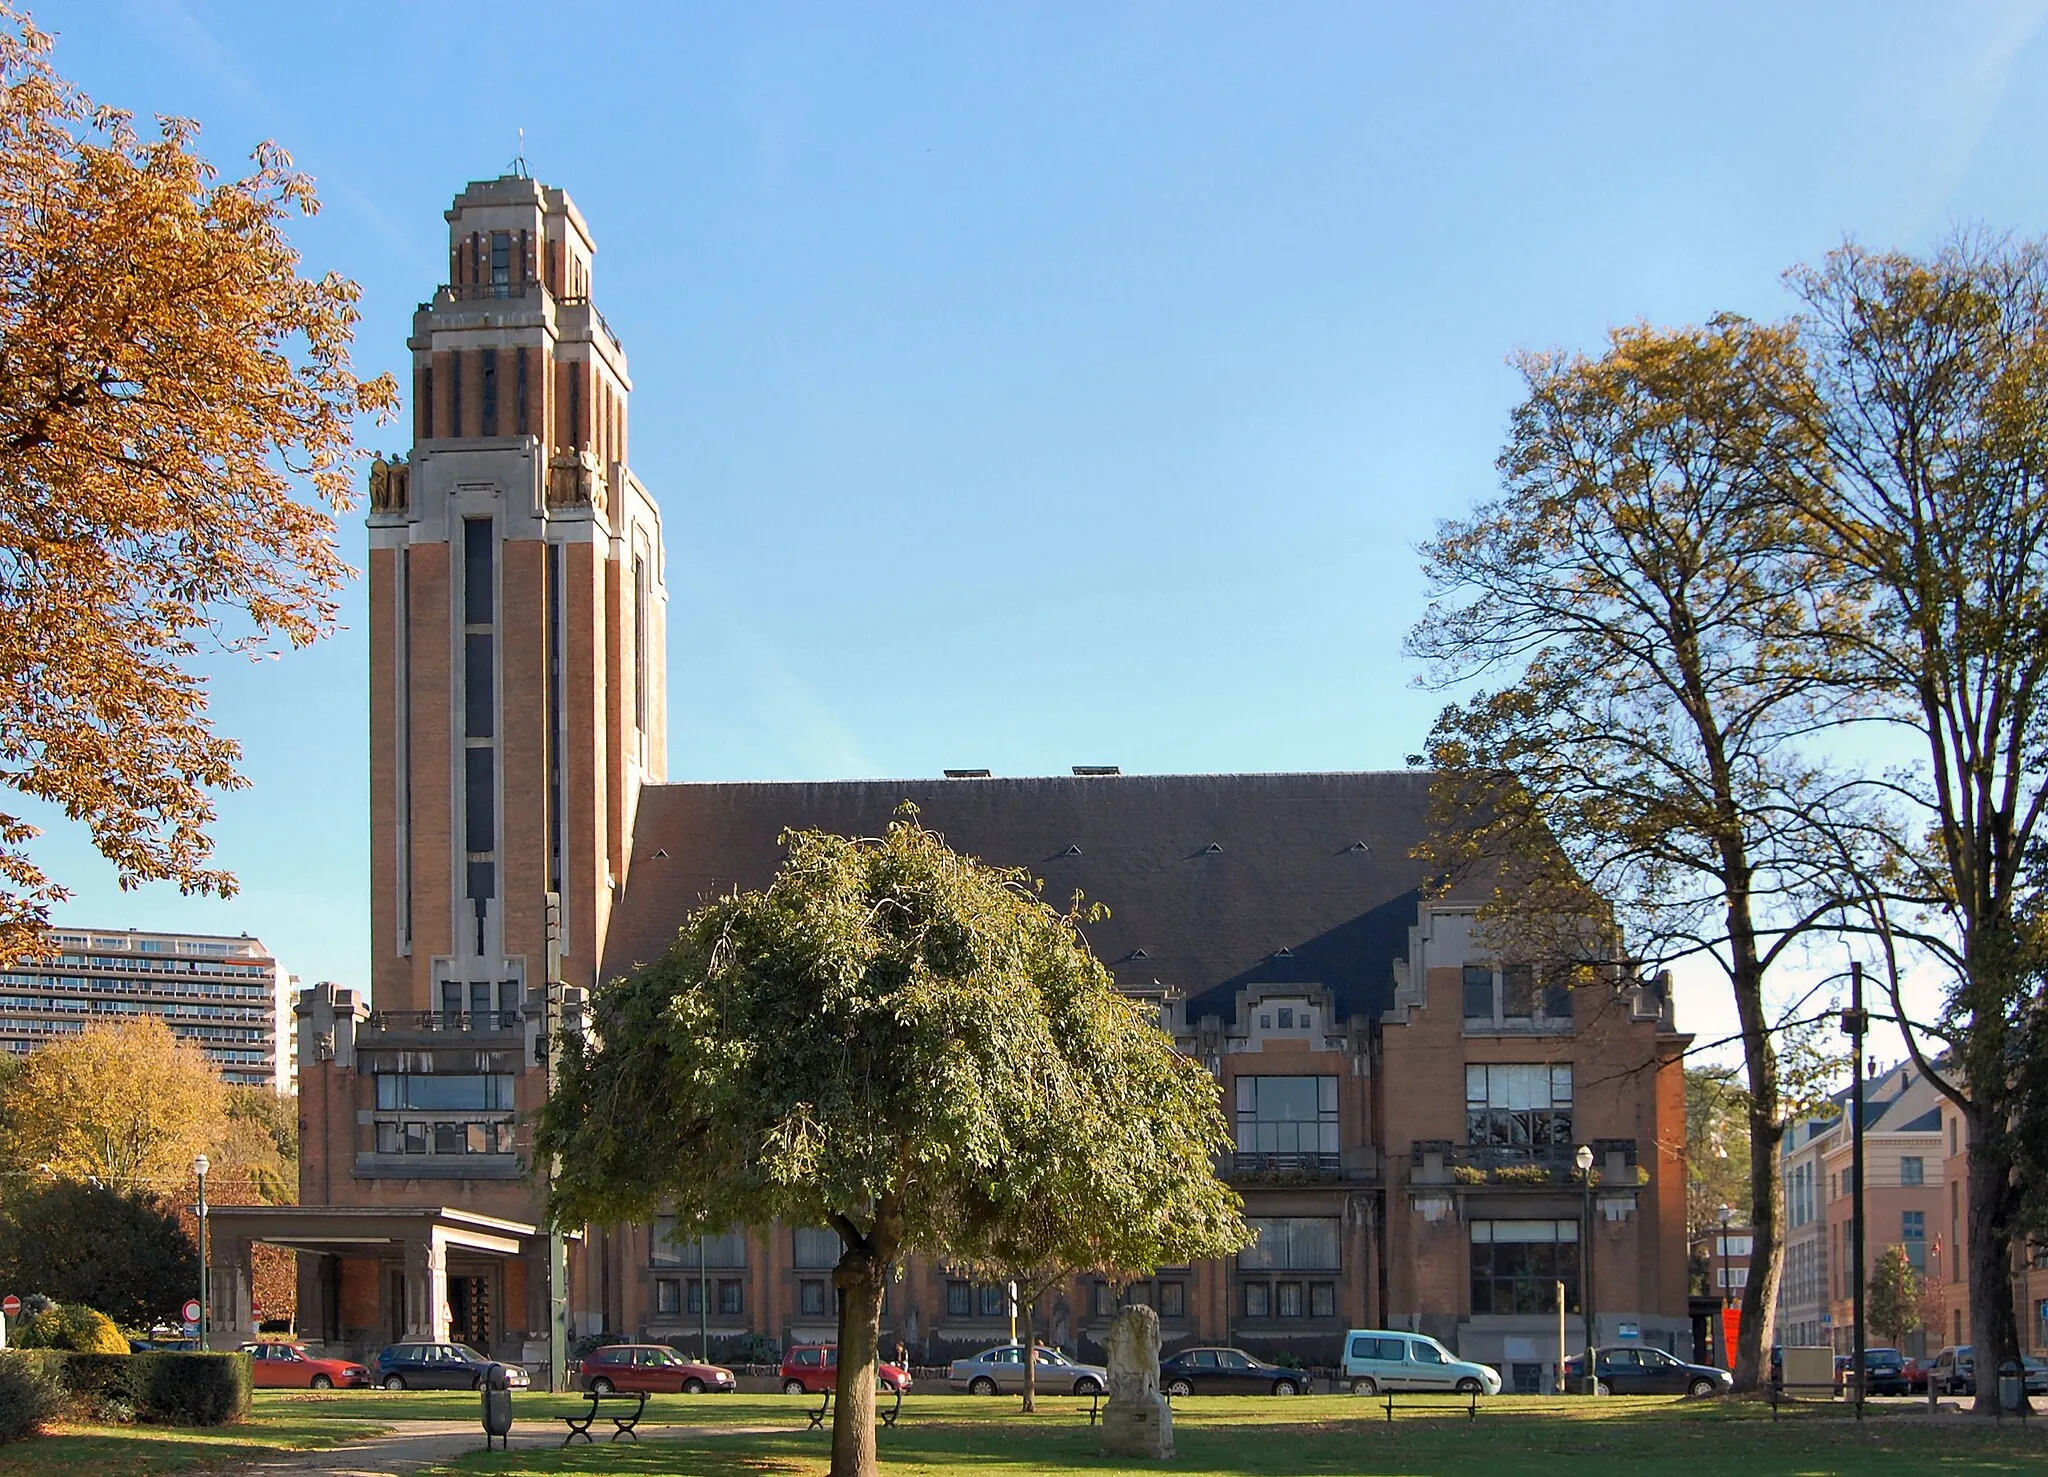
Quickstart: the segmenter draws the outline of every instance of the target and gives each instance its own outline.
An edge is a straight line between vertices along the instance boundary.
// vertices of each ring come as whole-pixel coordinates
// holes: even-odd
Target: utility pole
[[[1842,1014],[1842,1028],[1852,1039],[1852,1066],[1851,1121],[1853,1189],[1851,1239],[1853,1313],[1853,1360],[1850,1377],[1856,1419],[1862,1419],[1864,1398],[1866,1337],[1865,1324],[1866,1275],[1865,1256],[1865,1182],[1864,1041],[1869,1019],[1863,1005],[1863,970],[1860,962],[1851,962],[1852,999],[1850,1008]]]
[[[559,891],[545,893],[546,979],[540,1050],[545,1064],[546,1096],[551,1099],[557,1083],[559,1054],[555,1037],[561,1028],[565,993],[562,977],[561,902]],[[543,1214],[547,1216],[547,1276],[549,1391],[559,1393],[565,1389],[565,1369],[569,1335],[567,1310],[568,1294],[565,1243],[561,1229],[543,1207]],[[547,1165],[546,1188],[549,1192],[560,1164],[551,1157]]]

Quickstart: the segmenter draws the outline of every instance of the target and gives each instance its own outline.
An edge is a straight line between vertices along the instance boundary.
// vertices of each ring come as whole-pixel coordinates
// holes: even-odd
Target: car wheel
[[[806,1393],[802,1381],[792,1378],[784,1381],[782,1388],[785,1395],[802,1395]]]
[[[1353,1380],[1350,1387],[1354,1395],[1369,1397],[1375,1396],[1379,1391],[1375,1380],[1369,1377],[1361,1377]]]
[[[1608,1396],[1612,1394],[1610,1386],[1607,1381],[1596,1381],[1595,1386],[1595,1394],[1601,1396]]]
[[[1716,1394],[1716,1382],[1705,1378],[1698,1378],[1691,1382],[1688,1393],[1695,1398],[1706,1398]]]
[[[992,1396],[998,1393],[997,1383],[990,1377],[982,1376],[971,1380],[968,1389],[971,1395]]]
[[[705,1386],[702,1380],[696,1377],[690,1377],[685,1380],[682,1387],[683,1392],[689,1394],[700,1394],[704,1392]]]
[[[404,1379],[397,1374],[387,1375],[383,1382],[383,1388],[392,1391],[403,1391],[406,1387]]]
[[[601,1376],[592,1380],[589,1387],[592,1392],[601,1395],[609,1395],[614,1393],[615,1386],[610,1379]]]
[[[1272,1394],[1277,1397],[1287,1397],[1296,1395],[1299,1391],[1296,1383],[1290,1379],[1281,1379],[1274,1382],[1272,1389]]]
[[[1481,1393],[1483,1389],[1482,1382],[1476,1378],[1468,1377],[1459,1380],[1456,1384],[1455,1389],[1456,1393],[1463,1395],[1471,1395]]]
[[[317,1374],[310,1380],[310,1388],[317,1390],[328,1390],[333,1388],[333,1381],[326,1374]]]
[[[1091,1377],[1084,1377],[1077,1380],[1072,1393],[1082,1396],[1092,1395],[1099,1392],[1102,1388],[1099,1382]]]
[[[1185,1379],[1176,1379],[1169,1382],[1166,1388],[1166,1393],[1172,1396],[1180,1397],[1192,1395],[1193,1391],[1191,1383]]]

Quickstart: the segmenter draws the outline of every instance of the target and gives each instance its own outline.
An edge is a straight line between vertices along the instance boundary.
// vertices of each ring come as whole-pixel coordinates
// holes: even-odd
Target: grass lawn
[[[1183,1398],[1175,1410],[1176,1460],[1165,1468],[1110,1461],[1097,1456],[1099,1433],[1083,1419],[1085,1401],[1044,1397],[1037,1417],[1021,1416],[1015,1398],[983,1400],[930,1396],[906,1399],[902,1428],[879,1433],[882,1470],[905,1477],[1016,1477],[1068,1469],[1104,1474],[1169,1471],[1186,1474],[1356,1474],[1360,1477],[1435,1477],[1484,1471],[1488,1477],[1780,1477],[1860,1477],[1864,1474],[2048,1473],[2048,1422],[2003,1425],[1897,1407],[1856,1424],[1842,1408],[1791,1413],[1775,1425],[1763,1405],[1648,1399],[1507,1399],[1485,1404],[1475,1422],[1456,1401],[1405,1397],[1388,1426],[1383,1404],[1344,1395],[1297,1398]],[[816,1477],[828,1465],[826,1436],[803,1428],[802,1401],[789,1397],[659,1397],[650,1402],[649,1420],[697,1426],[671,1438],[466,1456],[436,1471],[461,1474],[605,1472],[630,1477],[686,1471],[699,1477]],[[537,1395],[519,1405],[520,1420],[557,1402]]]
[[[328,1447],[384,1429],[385,1423],[330,1413],[267,1408],[261,1397],[250,1421],[234,1427],[195,1429],[131,1426],[64,1425],[44,1437],[0,1447],[0,1477],[132,1477],[240,1462],[288,1450]]]

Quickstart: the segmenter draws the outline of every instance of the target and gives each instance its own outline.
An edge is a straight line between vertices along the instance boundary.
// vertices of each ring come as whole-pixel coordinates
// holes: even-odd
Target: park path
[[[325,1474],[329,1477],[400,1477],[484,1448],[484,1437],[478,1421],[406,1421],[379,1435],[357,1439],[335,1449],[280,1452],[227,1468],[231,1477],[302,1477],[306,1474]],[[697,1436],[764,1434],[787,1431],[789,1426],[718,1426],[643,1424],[639,1433],[652,1440]],[[536,1420],[516,1423],[510,1439],[511,1450],[560,1447],[562,1431]]]

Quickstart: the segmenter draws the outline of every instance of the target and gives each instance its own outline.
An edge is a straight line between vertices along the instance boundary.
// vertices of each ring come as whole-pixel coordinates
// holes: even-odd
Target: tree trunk
[[[834,1283],[840,1295],[839,1304],[837,1393],[833,1416],[832,1449],[829,1477],[877,1477],[876,1394],[879,1377],[879,1330],[887,1263],[876,1257],[869,1246],[847,1246],[835,1270]]]
[[[2011,1185],[2011,1153],[2004,1126],[1973,1104],[1965,1115],[1970,1134],[1967,1214],[1970,1340],[1974,1350],[1975,1382],[1974,1411],[1979,1414],[1997,1414],[1997,1370],[2001,1361],[2019,1358],[2019,1342],[2013,1298],[2011,1257],[2017,1196]]]
[[[1752,1253],[1748,1278],[1740,1302],[1740,1324],[1733,1377],[1736,1390],[1755,1391],[1768,1379],[1768,1354],[1783,1260],[1783,1195],[1777,1156],[1783,1133],[1777,1059],[1763,1000],[1763,971],[1751,918],[1746,863],[1735,873],[1742,880],[1728,889],[1727,917],[1733,969],[1730,975],[1738,1011],[1749,1094],[1750,1178]]]
[[[1024,1413],[1035,1413],[1036,1344],[1035,1339],[1035,1289],[1019,1288],[1019,1305],[1025,1350],[1025,1374],[1022,1409]]]

